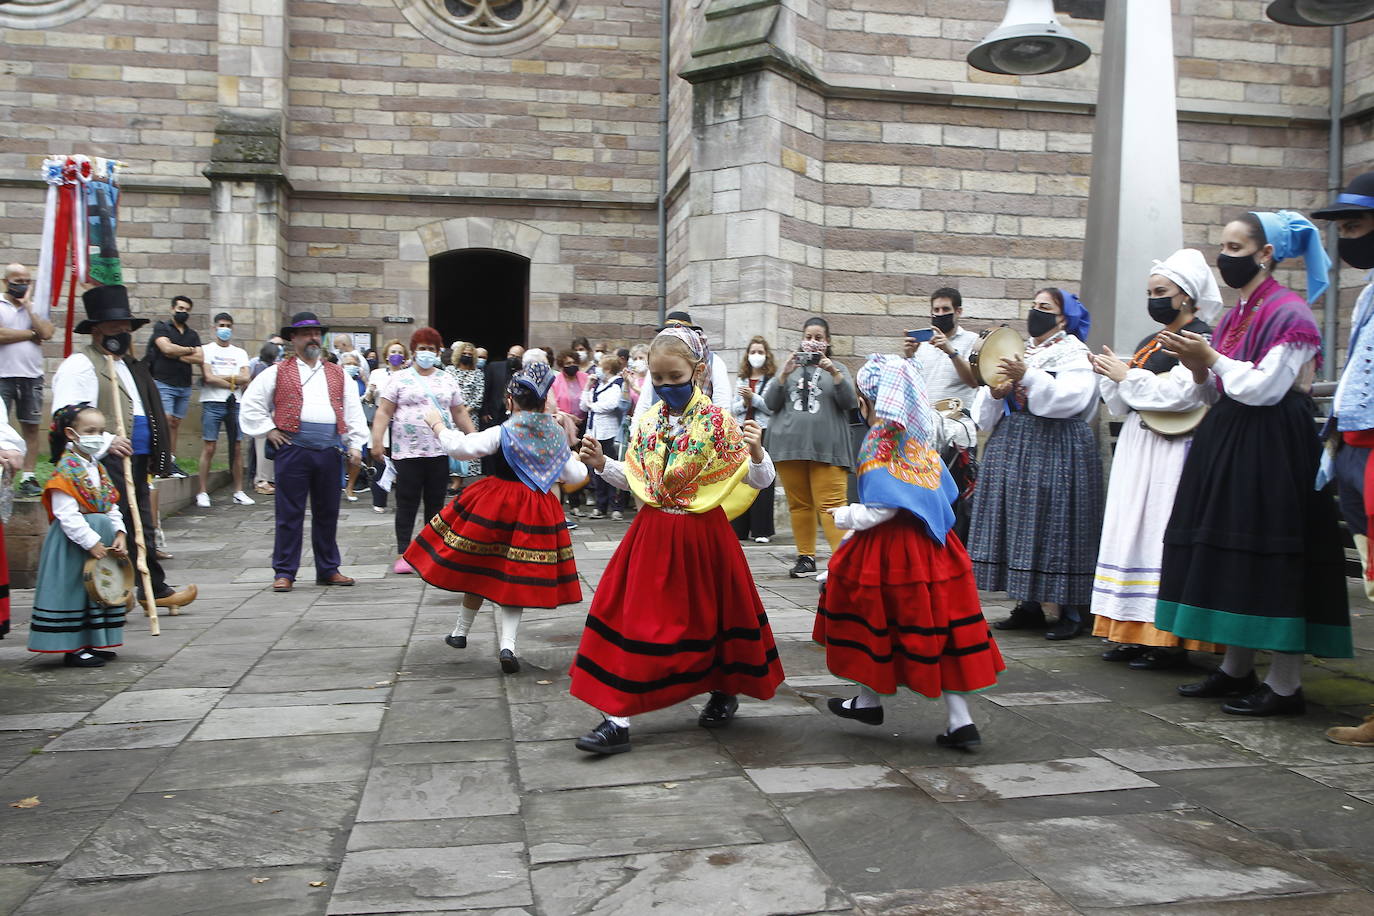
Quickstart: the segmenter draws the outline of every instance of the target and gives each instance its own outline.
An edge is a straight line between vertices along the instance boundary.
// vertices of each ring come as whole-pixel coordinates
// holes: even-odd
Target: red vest
[[[300,428],[300,418],[303,399],[303,392],[298,359],[293,356],[278,364],[274,405],[274,426],[286,432],[297,432]],[[343,405],[344,373],[339,366],[321,358],[330,401],[335,414],[337,432],[343,436],[347,430]]]

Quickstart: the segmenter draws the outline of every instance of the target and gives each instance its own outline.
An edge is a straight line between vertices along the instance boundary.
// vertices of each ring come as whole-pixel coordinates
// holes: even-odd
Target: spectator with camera
[[[823,318],[814,317],[805,322],[799,347],[788,359],[778,376],[779,384],[769,387],[763,398],[772,415],[768,436],[768,450],[775,462],[779,480],[785,491],[799,556],[789,573],[794,579],[816,574],[816,533],[818,520],[833,551],[842,537],[829,510],[846,505],[848,474],[853,465],[853,447],[848,427],[848,413],[857,407],[857,396],[850,370],[832,359],[829,325]]]

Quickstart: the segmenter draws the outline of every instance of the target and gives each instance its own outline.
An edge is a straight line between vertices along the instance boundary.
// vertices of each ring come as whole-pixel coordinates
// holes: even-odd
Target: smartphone
[[[906,330],[906,336],[920,342],[929,342],[933,336],[933,328],[923,328],[923,329]]]
[[[823,354],[815,352],[796,352],[794,355],[794,360],[798,366],[805,366],[818,365]]]

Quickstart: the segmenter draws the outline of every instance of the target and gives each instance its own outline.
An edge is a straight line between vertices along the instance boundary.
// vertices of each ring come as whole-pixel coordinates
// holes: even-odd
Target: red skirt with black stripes
[[[722,509],[700,514],[674,514],[647,506],[639,512],[597,586],[571,673],[571,694],[607,714],[628,716],[663,708],[713,690],[765,700],[771,698],[784,676],[769,623],[739,543]]]
[[[828,670],[837,676],[866,686],[880,694],[892,694],[901,685],[932,699],[944,692],[971,692],[993,686],[1005,665],[983,614],[969,558],[963,545],[951,530],[944,545],[932,539],[910,513],[900,512],[893,519],[848,537],[832,557],[813,629],[813,640],[825,647]]]
[[[403,557],[427,583],[444,590],[477,594],[498,604],[521,607],[552,608],[581,601],[581,591],[571,541],[557,495],[535,491],[519,481],[487,476],[466,487],[459,497],[430,519],[407,549]]]

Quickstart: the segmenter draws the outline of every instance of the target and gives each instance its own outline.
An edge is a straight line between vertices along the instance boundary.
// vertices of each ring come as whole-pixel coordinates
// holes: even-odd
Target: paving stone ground
[[[96,670],[68,669],[23,651],[31,592],[15,592],[16,630],[0,648],[0,914],[216,914],[521,913],[885,914],[1374,913],[1374,751],[1325,743],[1323,728],[1359,722],[1374,701],[1374,616],[1363,601],[1355,609],[1357,660],[1316,663],[1307,669],[1308,715],[1255,722],[1221,715],[1215,702],[1181,700],[1172,689],[1194,672],[1136,673],[1100,660],[1097,639],[1050,643],[1034,632],[1001,637],[1009,668],[999,688],[971,700],[985,743],[973,754],[936,748],[942,706],[905,694],[888,704],[886,725],[871,729],[824,713],[825,699],[846,693],[810,640],[816,584],[787,579],[788,544],[745,546],[778,641],[788,683],[770,703],[746,701],[728,729],[701,730],[693,703],[636,718],[633,753],[599,760],[576,752],[571,742],[599,717],[567,694],[567,672],[587,606],[527,613],[521,632],[522,672],[500,674],[490,611],[480,616],[466,652],[445,646],[458,599],[390,572],[393,517],[374,513],[366,501],[346,505],[340,534],[352,590],[301,585],[288,596],[270,592],[271,506],[235,507],[218,503],[166,521],[172,583],[198,582],[203,597],[150,638],[141,616],[133,620],[118,661]],[[574,535],[587,600],[627,523],[586,521]],[[1006,614],[1004,596],[985,596],[990,618]]]

